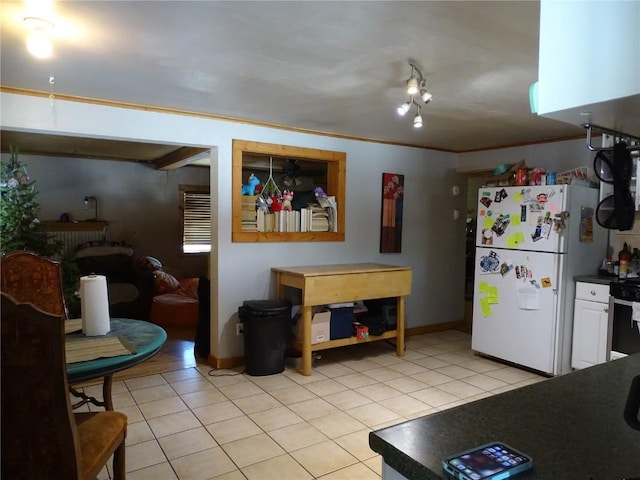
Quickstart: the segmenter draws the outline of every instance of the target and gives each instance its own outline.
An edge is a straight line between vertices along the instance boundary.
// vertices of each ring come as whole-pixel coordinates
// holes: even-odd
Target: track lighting
[[[407,81],[407,92],[411,97],[408,101],[398,106],[397,111],[399,115],[404,116],[411,108],[414,104],[416,106],[417,112],[413,120],[414,127],[418,128],[422,127],[423,121],[420,111],[422,106],[426,105],[432,101],[433,95],[426,89],[426,81],[421,70],[414,61],[410,60],[408,62],[411,67],[411,73],[409,78]],[[421,104],[416,101],[416,95],[421,100]]]

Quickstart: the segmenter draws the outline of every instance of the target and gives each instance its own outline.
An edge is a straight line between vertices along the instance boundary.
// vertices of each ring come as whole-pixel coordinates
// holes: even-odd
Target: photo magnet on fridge
[[[495,202],[498,203],[502,201],[504,199],[508,197],[508,195],[505,189],[504,188],[501,190],[496,192],[494,199]]]
[[[512,264],[508,264],[507,262],[503,262],[501,265],[500,270],[503,277],[510,271],[514,268]]]
[[[489,255],[485,255],[481,257],[479,263],[482,273],[495,273],[499,270],[500,264],[500,259],[496,251],[490,251]]]

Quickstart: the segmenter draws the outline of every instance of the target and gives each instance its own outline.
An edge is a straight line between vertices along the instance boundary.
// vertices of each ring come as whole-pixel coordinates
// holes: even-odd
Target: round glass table
[[[120,318],[111,318],[111,331],[104,337],[118,337],[124,345],[132,351],[130,354],[99,358],[67,364],[67,377],[71,392],[74,396],[83,399],[73,405],[74,409],[88,403],[103,407],[107,410],[113,410],[111,391],[113,374],[139,364],[154,356],[166,341],[167,335],[164,329],[157,325],[146,321]],[[103,377],[103,402],[73,388],[72,385]],[[80,333],[65,335],[66,342],[79,342],[100,337],[87,337]]]

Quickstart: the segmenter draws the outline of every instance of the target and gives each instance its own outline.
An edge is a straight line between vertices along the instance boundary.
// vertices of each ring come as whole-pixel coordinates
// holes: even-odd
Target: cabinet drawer
[[[583,282],[576,282],[576,291],[575,298],[597,302],[608,303],[609,299],[609,285],[598,284]]]

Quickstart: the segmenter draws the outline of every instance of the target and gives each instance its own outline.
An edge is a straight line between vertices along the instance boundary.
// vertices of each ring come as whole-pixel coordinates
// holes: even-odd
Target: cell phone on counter
[[[448,457],[443,460],[443,469],[450,477],[460,480],[498,480],[508,478],[533,467],[533,460],[525,454],[501,442],[492,442]]]

